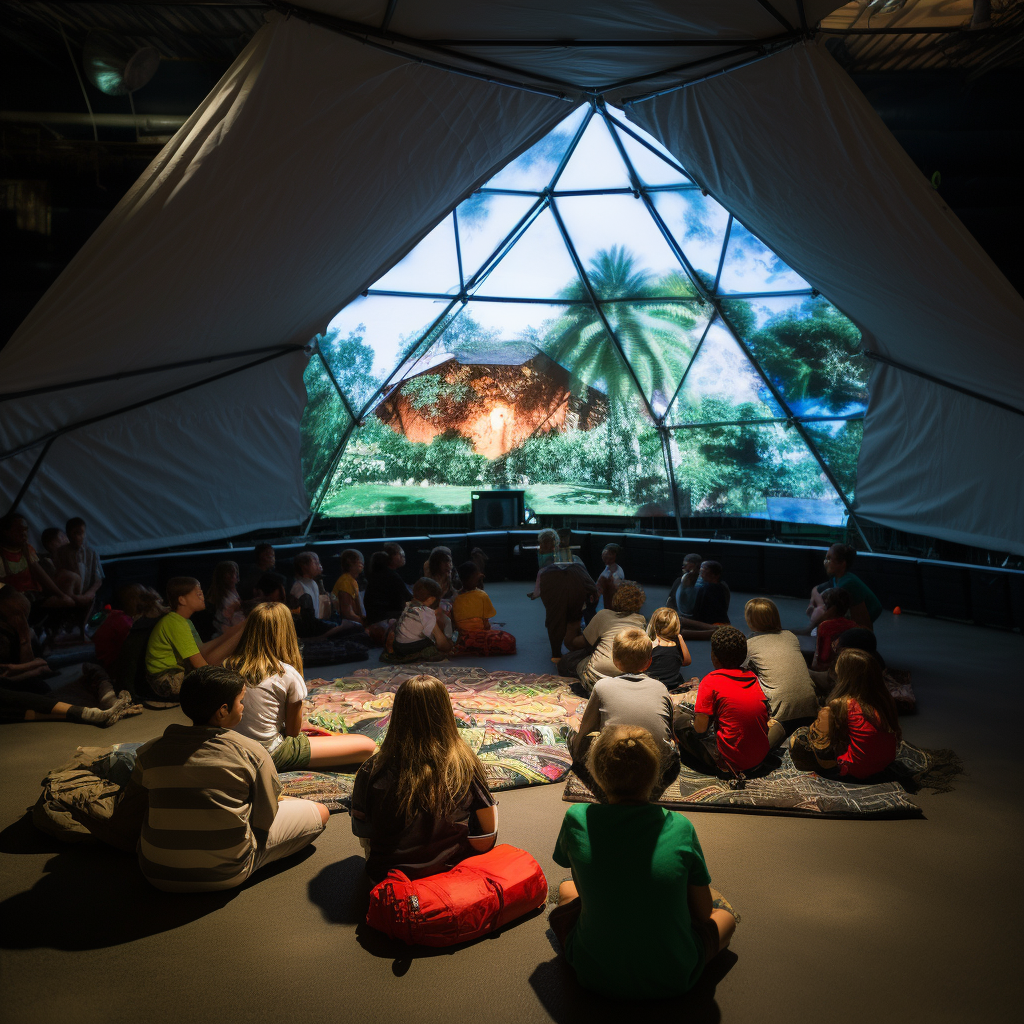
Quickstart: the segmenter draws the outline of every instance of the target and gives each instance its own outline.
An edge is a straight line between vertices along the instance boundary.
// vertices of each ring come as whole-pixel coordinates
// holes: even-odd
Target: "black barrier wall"
[[[573,534],[579,555],[595,577],[602,568],[601,550],[612,541],[624,548],[620,560],[627,577],[642,581],[657,599],[657,586],[667,588],[679,574],[682,558],[691,551],[723,564],[725,581],[737,592],[803,598],[824,579],[823,559],[826,548],[771,543],[596,532]],[[972,622],[978,625],[1024,630],[1024,572],[879,554],[859,553],[852,569],[877,595],[886,609]],[[409,583],[422,574],[423,563],[434,545],[450,546],[456,566],[479,547],[487,557],[487,574],[490,581],[534,579],[536,568],[536,531],[496,531],[387,537],[377,539],[276,545],[277,570],[290,579],[293,557],[301,550],[315,550],[320,557],[328,585],[340,574],[339,553],[348,547],[359,549],[368,565],[370,556],[388,542],[401,543],[408,559],[402,574]],[[206,588],[215,565],[222,560],[238,561],[243,574],[253,559],[252,548],[223,548],[108,559],[103,564],[107,575],[102,597],[109,602],[120,587],[136,581],[163,589],[169,577],[180,575],[196,576]]]

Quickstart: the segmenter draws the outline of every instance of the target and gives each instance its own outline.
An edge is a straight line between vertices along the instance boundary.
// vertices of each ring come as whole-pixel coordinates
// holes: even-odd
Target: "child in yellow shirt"
[[[515,637],[504,631],[491,628],[490,619],[497,613],[488,595],[480,587],[485,577],[474,562],[467,561],[459,567],[458,574],[462,582],[462,590],[453,600],[452,616],[458,637],[455,654],[486,656],[514,654],[516,650]]]
[[[363,570],[364,565],[362,553],[355,549],[345,549],[340,556],[342,572],[333,587],[332,595],[341,618],[364,624],[366,620],[361,600],[358,579]]]

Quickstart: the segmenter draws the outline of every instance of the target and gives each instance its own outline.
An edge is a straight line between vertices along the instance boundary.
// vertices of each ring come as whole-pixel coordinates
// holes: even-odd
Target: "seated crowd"
[[[303,731],[304,656],[319,643],[342,642],[360,651],[382,645],[381,661],[416,662],[516,653],[516,639],[496,622],[497,609],[484,589],[485,561],[482,551],[456,568],[449,548],[434,548],[410,590],[400,573],[407,556],[396,542],[373,554],[362,590],[363,557],[355,548],[340,552],[340,577],[328,591],[319,557],[310,550],[295,555],[293,584],[277,572],[274,548],[262,543],[244,574],[234,561],[217,564],[207,593],[196,577],[172,577],[162,596],[140,583],[126,587],[93,634],[97,664],[84,667],[81,682],[95,694],[97,707],[74,706],[48,698],[43,642],[63,629],[88,637],[103,572],[79,518],[43,534],[47,558],[37,557],[22,516],[0,519],[0,675],[0,714],[6,722],[52,718],[106,725],[147,706],[179,704],[192,725],[173,725],[138,750],[134,771],[109,820],[83,822],[102,840],[137,853],[142,874],[157,888],[177,892],[227,889],[240,885],[263,866],[303,849],[327,828],[329,809],[320,803],[283,797],[278,772],[353,767],[351,826],[364,849],[370,885],[397,871],[412,880],[438,875],[496,847],[499,815],[480,760],[462,740],[444,682],[419,674],[398,686],[382,746],[359,734],[309,735]],[[661,997],[686,992],[731,938],[739,918],[715,889],[692,823],[655,803],[683,766],[740,783],[787,746],[797,768],[836,778],[869,779],[893,763],[902,735],[871,627],[881,605],[851,570],[853,549],[834,544],[825,562],[830,584],[813,590],[806,614],[817,639],[811,663],[771,600],[754,597],[743,608],[747,634],[729,623],[730,592],[719,563],[688,554],[664,604],[645,619],[646,591],[619,566],[623,548],[609,544],[596,582],[573,550],[570,537],[543,530],[538,540],[538,571],[532,596],[542,599],[553,662],[587,701],[578,729],[567,737],[575,768],[604,799],[568,807],[552,855],[573,876],[560,884],[550,926],[582,985],[612,996]],[[682,676],[693,660],[687,643],[709,640],[713,670],[697,683]]]

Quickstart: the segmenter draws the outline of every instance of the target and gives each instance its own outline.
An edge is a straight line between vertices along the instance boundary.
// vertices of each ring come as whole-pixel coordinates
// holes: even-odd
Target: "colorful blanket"
[[[788,749],[771,756],[763,776],[748,778],[743,789],[733,789],[727,780],[701,774],[683,765],[677,778],[666,789],[657,803],[678,810],[716,810],[839,818],[868,817],[905,817],[922,815],[921,806],[907,795],[925,788],[948,792],[951,779],[963,771],[963,765],[952,751],[920,749],[903,741],[894,764],[883,776],[884,781],[868,783],[834,780],[801,771],[794,766]],[[566,802],[604,802],[604,796],[593,781],[584,779],[574,771],[568,778],[563,796]]]
[[[565,740],[569,727],[576,728],[587,702],[569,689],[570,680],[562,677],[446,665],[388,666],[375,669],[361,669],[335,681],[310,680],[303,724],[311,735],[319,731],[357,733],[367,736],[379,744],[387,730],[395,692],[404,680],[423,671],[443,680],[451,696],[455,717],[463,736],[483,762],[490,790],[497,791],[563,781],[572,763]],[[285,794],[325,802],[333,811],[347,808],[351,794],[352,773],[318,773],[305,771],[282,774]]]

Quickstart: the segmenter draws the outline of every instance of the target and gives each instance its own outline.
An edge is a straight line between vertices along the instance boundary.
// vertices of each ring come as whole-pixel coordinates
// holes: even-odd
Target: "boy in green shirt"
[[[205,608],[205,600],[199,580],[189,577],[174,577],[168,581],[166,595],[170,611],[159,620],[151,631],[146,650],[146,668],[150,686],[157,695],[176,702],[186,671],[206,665],[220,665],[235,649],[244,623],[231,627],[220,636],[204,644],[191,620],[192,615]]]
[[[602,994],[625,998],[662,998],[684,993],[696,983],[707,961],[727,947],[738,921],[727,902],[712,890],[703,855],[692,824],[682,815],[647,802],[661,771],[658,747],[648,730],[635,726],[614,726],[603,730],[588,751],[587,767],[608,798],[608,804],[573,804],[566,813],[553,856],[556,863],[572,869],[572,879],[559,885],[559,905],[550,915],[549,922],[581,984]]]

